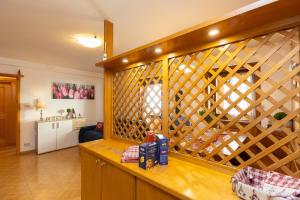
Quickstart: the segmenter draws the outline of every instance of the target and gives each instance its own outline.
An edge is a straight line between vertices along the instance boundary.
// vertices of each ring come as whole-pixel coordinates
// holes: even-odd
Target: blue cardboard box
[[[144,143],[139,146],[139,167],[143,168],[144,169],[148,169],[158,164],[157,155],[158,152],[157,143],[153,142],[154,143]]]
[[[157,134],[156,137],[156,141],[158,148],[158,161],[160,165],[167,165],[168,163],[168,140],[165,136],[161,134]]]

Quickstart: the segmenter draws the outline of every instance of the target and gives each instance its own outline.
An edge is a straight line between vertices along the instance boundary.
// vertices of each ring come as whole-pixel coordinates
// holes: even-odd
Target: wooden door
[[[57,149],[57,142],[56,123],[54,122],[39,122],[38,125],[38,150],[37,148],[38,154],[53,151]]]
[[[16,140],[17,120],[17,100],[16,85],[16,81],[1,81],[0,79],[0,147],[14,145],[16,144]]]
[[[102,180],[103,178],[102,187],[102,200],[134,200],[135,198],[135,177],[112,165],[104,162],[101,162],[102,172]]]
[[[81,199],[84,200],[100,200],[102,199],[101,195],[102,187],[102,177],[101,164],[100,166],[101,160],[90,154],[84,151],[81,151]]]

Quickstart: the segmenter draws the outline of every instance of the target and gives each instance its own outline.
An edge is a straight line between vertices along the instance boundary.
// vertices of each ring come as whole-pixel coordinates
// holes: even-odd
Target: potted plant
[[[275,113],[273,117],[277,120],[281,120],[287,116],[288,115],[284,112],[279,112]],[[286,123],[286,127],[287,127],[291,128],[292,126],[292,120],[290,120]]]
[[[213,121],[213,120],[212,116],[216,116],[216,114],[214,111],[209,114],[211,115],[208,115],[204,118],[205,120],[208,124],[212,121]],[[199,115],[203,116],[206,112],[205,110],[200,110],[199,113]]]
[[[72,116],[72,111],[69,107],[67,110],[66,108],[67,114],[66,118],[67,116],[67,119],[70,119]]]

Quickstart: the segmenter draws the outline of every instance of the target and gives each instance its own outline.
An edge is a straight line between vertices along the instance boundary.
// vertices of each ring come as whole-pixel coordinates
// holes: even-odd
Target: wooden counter
[[[119,141],[108,139],[110,140],[101,140],[80,144],[82,156],[82,200],[92,200],[96,199],[111,200],[123,199],[134,200],[147,200],[153,199],[157,200],[172,199],[195,199],[200,200],[204,199],[213,200],[237,200],[238,198],[232,191],[230,180],[231,175],[175,158],[169,157],[169,166],[157,166],[149,170],[140,169],[137,163],[120,163],[120,157],[123,151],[128,145]],[[97,165],[99,165],[102,170],[97,170]],[[98,179],[102,181],[97,183]],[[103,181],[105,177],[108,179]],[[95,165],[94,167],[90,165]]]

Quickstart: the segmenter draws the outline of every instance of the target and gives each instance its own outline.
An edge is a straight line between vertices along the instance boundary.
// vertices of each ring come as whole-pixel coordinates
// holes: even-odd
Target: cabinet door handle
[[[103,167],[107,164],[105,162],[101,162],[100,165],[100,167]]]
[[[59,128],[59,122],[56,123],[56,128]]]
[[[52,123],[52,129],[55,129],[55,123]]]

